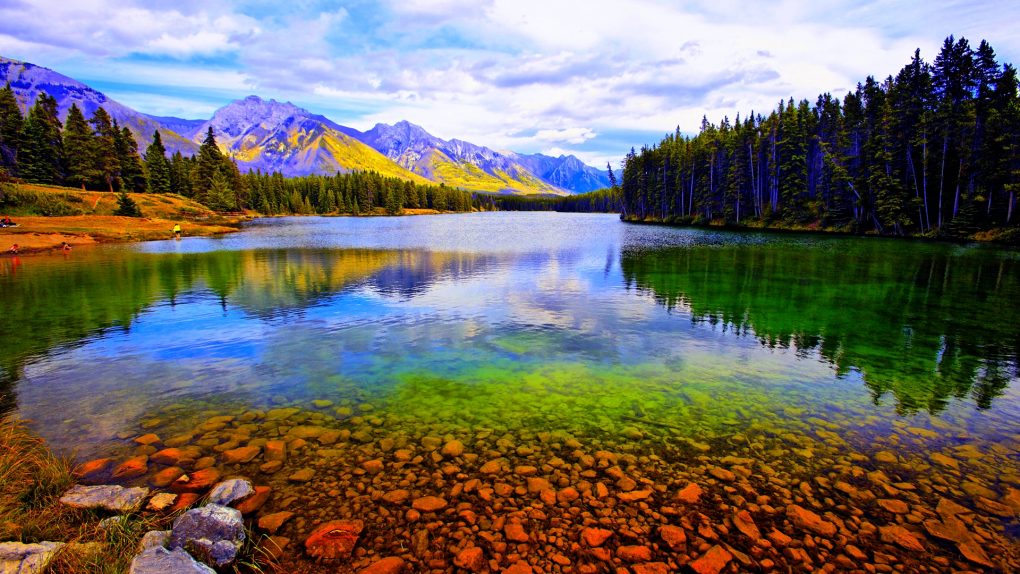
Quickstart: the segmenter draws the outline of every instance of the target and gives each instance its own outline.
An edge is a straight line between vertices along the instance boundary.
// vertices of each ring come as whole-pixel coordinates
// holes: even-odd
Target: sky
[[[654,143],[676,128],[695,134],[704,115],[714,122],[753,112],[766,114],[785,98],[814,100],[823,91],[842,96],[870,75],[882,78],[898,71],[917,49],[931,62],[946,36],[968,37],[973,47],[987,38],[1002,62],[1020,63],[1020,1],[795,0],[747,2],[716,0],[677,2],[650,0],[357,0],[334,2],[309,0],[5,0],[0,7],[0,55],[48,67],[102,91],[114,99],[147,114],[207,119],[217,108],[250,94],[290,102],[362,131],[376,124],[408,120],[445,139],[457,138],[498,149],[552,154],[572,153],[593,166],[616,165],[630,148]]]

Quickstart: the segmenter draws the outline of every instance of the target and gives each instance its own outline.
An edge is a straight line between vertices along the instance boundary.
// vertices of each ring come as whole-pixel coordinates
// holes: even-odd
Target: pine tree
[[[17,156],[21,143],[22,130],[24,120],[9,81],[0,92],[0,168],[6,169],[9,174],[16,175]]]
[[[213,179],[220,171],[224,158],[217,145],[212,127],[209,126],[206,137],[200,148],[194,173],[192,177],[192,182],[195,198],[200,202],[204,203],[212,187]]]
[[[132,217],[141,217],[142,215],[141,210],[133,199],[125,192],[121,191],[117,197],[118,206],[113,215]]]
[[[142,192],[146,191],[146,180],[141,158],[138,153],[137,144],[133,135],[127,127],[119,128],[115,120],[113,124],[121,181],[125,191]]]
[[[96,165],[94,138],[92,130],[81,111],[74,102],[68,112],[63,133],[63,142],[65,159],[66,175],[65,179],[68,184],[75,186],[79,186],[84,190],[86,186],[99,179],[99,175]]]
[[[18,152],[18,174],[29,182],[48,184],[59,184],[62,179],[62,163],[63,147],[61,135],[61,124],[57,116],[57,101],[46,93],[41,92],[22,126],[21,147]]]
[[[171,167],[166,157],[166,150],[162,143],[160,132],[156,130],[153,136],[153,141],[146,149],[144,157],[147,175],[147,192],[152,193],[158,193],[163,194],[171,192]]]
[[[95,135],[94,141],[95,167],[100,178],[105,184],[109,192],[113,192],[115,183],[119,184],[120,168],[120,159],[117,152],[117,141],[119,137],[115,129],[111,118],[104,108],[99,107],[90,119]]]
[[[229,178],[223,169],[216,171],[213,176],[212,181],[207,194],[207,199],[204,203],[213,210],[222,211],[234,211],[237,207],[234,192],[231,187]]]

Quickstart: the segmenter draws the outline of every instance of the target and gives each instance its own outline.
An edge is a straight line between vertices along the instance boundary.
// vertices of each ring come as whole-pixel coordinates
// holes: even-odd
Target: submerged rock
[[[229,505],[236,501],[252,495],[255,491],[252,485],[248,480],[239,478],[225,480],[215,485],[207,497],[210,504]]]
[[[330,560],[344,558],[351,554],[364,527],[364,523],[359,520],[334,520],[321,525],[306,539],[305,544],[306,552],[313,558]]]
[[[0,572],[16,574],[40,574],[45,570],[51,560],[65,544],[60,542],[43,542],[31,544],[26,544],[18,542],[1,542],[0,547]]]
[[[134,558],[130,567],[129,574],[216,574],[215,570],[197,561],[183,549],[168,550],[161,546],[155,546],[144,551]]]
[[[691,568],[699,574],[719,574],[729,563],[733,558],[732,554],[721,546],[715,545],[709,549],[706,553],[690,564]]]
[[[834,536],[837,531],[836,525],[830,522],[825,521],[817,514],[798,505],[792,504],[787,507],[787,516],[793,524],[803,529],[809,530],[823,536],[830,537]]]
[[[73,508],[90,509],[101,509],[116,512],[133,512],[138,510],[148,493],[149,489],[140,487],[130,488],[114,485],[106,485],[90,486],[76,485],[69,490],[61,497],[60,502]]]
[[[210,504],[200,508],[189,510],[174,521],[170,540],[168,545],[171,549],[184,548],[210,564],[218,567],[233,563],[245,537],[241,511],[216,504]]]
[[[358,574],[398,574],[404,570],[405,563],[403,559],[398,557],[386,557],[360,570]]]

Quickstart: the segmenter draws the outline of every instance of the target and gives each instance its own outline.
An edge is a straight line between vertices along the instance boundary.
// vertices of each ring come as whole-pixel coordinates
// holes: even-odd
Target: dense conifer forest
[[[186,157],[178,152],[168,157],[159,132],[141,156],[131,130],[121,126],[101,107],[87,120],[77,105],[72,105],[63,124],[58,118],[56,99],[44,93],[38,97],[25,117],[21,112],[11,88],[8,84],[0,93],[0,172],[4,178],[42,184],[75,186],[84,189],[124,192],[175,193],[197,200],[215,210],[229,212],[248,209],[264,214],[351,214],[372,213],[379,207],[391,214],[399,214],[405,209],[433,209],[441,211],[471,211],[472,195],[468,192],[439,185],[422,185],[372,172],[359,172],[286,178],[279,174],[240,173],[234,161],[220,151],[210,127],[196,157]]]
[[[1016,68],[998,63],[993,48],[984,40],[974,50],[966,39],[949,37],[932,63],[925,62],[918,50],[897,75],[880,81],[869,77],[841,99],[825,92],[812,104],[807,100],[782,102],[767,116],[755,113],[714,124],[703,118],[699,134],[687,137],[677,129],[658,144],[628,153],[622,170],[622,217],[627,220],[803,229],[820,228],[858,233],[968,237],[983,230],[1009,228],[1006,235],[1017,236],[1017,195],[1020,190],[1020,103]]]

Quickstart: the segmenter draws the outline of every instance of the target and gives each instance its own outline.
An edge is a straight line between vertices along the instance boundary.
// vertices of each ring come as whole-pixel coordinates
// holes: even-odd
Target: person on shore
[[[19,245],[16,243],[9,248],[8,253],[11,254],[15,254],[15,255],[19,253]]]
[[[174,235],[177,239],[180,239],[182,234],[182,229],[179,223],[174,225],[172,231]]]

